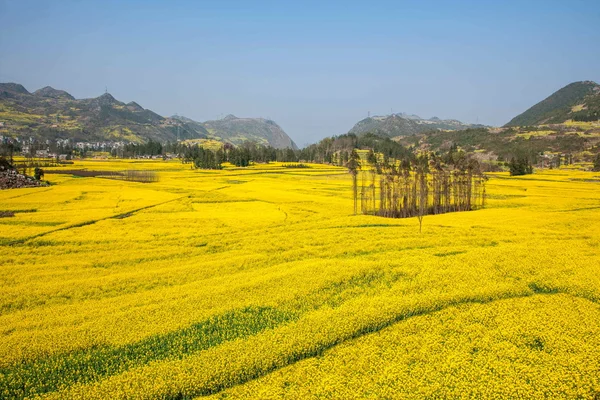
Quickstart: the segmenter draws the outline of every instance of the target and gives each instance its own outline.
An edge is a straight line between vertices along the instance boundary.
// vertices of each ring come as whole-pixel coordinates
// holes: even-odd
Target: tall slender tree
[[[353,149],[348,160],[347,165],[348,170],[352,177],[353,183],[354,212],[355,216],[357,213],[357,206],[358,188],[357,177],[360,166],[360,157],[355,149]]]

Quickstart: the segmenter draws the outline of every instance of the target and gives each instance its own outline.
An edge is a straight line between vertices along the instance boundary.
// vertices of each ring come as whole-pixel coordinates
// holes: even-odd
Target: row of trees
[[[143,156],[152,156],[159,155],[163,154],[163,146],[160,142],[154,141],[150,139],[148,142],[140,144],[129,143],[124,146],[121,152],[121,157],[127,158]],[[115,149],[115,153],[119,151]]]
[[[224,154],[223,150],[219,149],[218,151],[214,152],[208,149],[203,149],[202,147],[196,146],[194,150],[195,155],[193,159],[194,164],[196,168],[205,169],[222,169],[222,163],[224,159]]]
[[[471,210],[483,207],[485,203],[485,178],[478,162],[462,153],[447,154],[443,156],[432,154],[411,155],[403,159],[384,160],[371,151],[367,153],[366,160],[362,160],[356,151],[353,151],[347,165],[353,180],[354,212],[357,213],[359,204],[361,213],[396,218],[418,217],[421,228],[424,215]]]
[[[248,142],[236,147],[226,143],[219,151],[204,149],[199,145],[189,145],[181,144],[172,149],[178,154],[184,163],[193,162],[197,168],[214,169],[219,169],[222,162],[228,162],[239,167],[245,167],[254,162],[258,163],[279,162],[291,162],[296,163],[302,161],[318,163],[330,163],[341,166],[346,166],[353,149],[370,145],[387,160],[391,157],[405,157],[412,152],[392,140],[368,135],[360,139],[353,135],[344,135],[337,137],[324,139],[320,142],[301,150],[285,149],[280,149]],[[172,146],[166,145],[167,149]]]
[[[249,143],[237,147],[227,143],[216,151],[208,149],[196,144],[192,145],[180,145],[175,149],[181,160],[185,163],[193,162],[197,168],[208,169],[221,169],[222,162],[229,162],[238,167],[248,167],[251,163],[286,162],[298,162],[298,158],[295,151],[291,149],[277,149],[270,146],[266,146]]]

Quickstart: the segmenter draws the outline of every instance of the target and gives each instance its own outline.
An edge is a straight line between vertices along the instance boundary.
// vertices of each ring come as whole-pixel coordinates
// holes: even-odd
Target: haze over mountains
[[[188,124],[194,128],[206,130],[207,137],[213,138],[235,144],[240,144],[246,141],[251,141],[258,144],[267,145],[277,148],[290,148],[297,149],[297,145],[294,142],[283,130],[279,125],[270,119],[258,118],[239,118],[231,114],[222,119],[206,121],[202,123],[180,116],[171,117]]]
[[[180,116],[164,117],[133,102],[126,103],[116,100],[109,92],[92,99],[76,99],[68,93],[48,86],[31,93],[20,84],[12,83],[0,83],[0,123],[0,135],[9,136],[27,136],[39,139],[72,139],[78,141],[119,141],[139,143],[153,140],[162,142],[191,139],[213,139],[236,145],[249,141],[278,148],[297,148],[295,144],[280,126],[273,121],[260,118],[240,118],[230,115],[223,120],[199,122]]]
[[[577,154],[580,161],[590,161],[592,156],[600,151],[600,85],[591,81],[581,81],[572,83],[560,89],[513,119],[502,128],[476,127],[463,130],[443,131],[431,131],[405,136],[398,136],[394,139],[405,146],[417,146],[436,151],[445,151],[452,146],[457,146],[466,151],[493,158],[497,156],[506,159],[520,155],[536,156],[545,154],[549,158],[553,154]]]
[[[31,93],[20,84],[12,83],[0,83],[0,122],[4,122],[4,126],[0,128],[0,134],[34,137],[38,139],[72,139],[78,141],[120,141],[141,143],[149,140],[162,141],[171,141],[193,139],[212,139],[236,145],[249,141],[278,148],[297,148],[296,144],[274,120],[260,118],[240,118],[230,114],[223,119],[201,122],[182,116],[164,117],[133,102],[125,103],[118,100],[108,93],[89,99],[76,99],[65,90],[58,90],[48,86]],[[389,137],[404,136],[434,130],[458,130],[477,126],[454,120],[441,120],[436,117],[426,120],[414,115],[400,113],[389,116],[368,118],[357,123],[349,132],[356,134],[370,132]]]
[[[569,120],[585,122],[600,120],[600,85],[592,81],[579,81],[570,84],[560,89],[548,97],[512,119],[505,127],[532,126],[554,124],[562,124]],[[396,138],[436,131],[459,131],[478,128],[486,128],[486,125],[474,124],[467,124],[454,119],[442,120],[436,117],[425,119],[413,114],[398,113],[389,115],[368,117],[356,123],[349,133],[353,133],[358,135],[366,133],[374,133],[385,137]]]
[[[31,93],[20,84],[12,83],[0,83],[0,135],[7,137],[32,137],[42,141],[48,139],[68,139],[87,142],[102,141],[143,143],[152,140],[161,142],[194,139],[210,139],[237,145],[248,141],[277,148],[298,148],[294,142],[276,122],[262,118],[240,118],[230,114],[223,119],[201,122],[182,116],[164,117],[133,102],[126,103],[119,101],[108,93],[89,99],[76,99],[67,92],[47,86]],[[356,123],[348,133],[358,135],[369,133],[396,140],[405,145],[429,144],[434,148],[440,148],[451,142],[476,150],[489,150],[497,154],[505,153],[521,140],[532,136],[529,129],[506,130],[510,127],[544,126],[548,133],[544,135],[537,134],[535,140],[540,141],[539,151],[572,151],[584,149],[596,143],[598,126],[558,126],[569,121],[590,122],[598,121],[600,113],[600,85],[591,81],[582,81],[569,84],[511,120],[503,129],[490,129],[484,125],[463,123],[453,119],[442,120],[436,117],[425,119],[413,114],[400,113],[383,116],[368,117]]]

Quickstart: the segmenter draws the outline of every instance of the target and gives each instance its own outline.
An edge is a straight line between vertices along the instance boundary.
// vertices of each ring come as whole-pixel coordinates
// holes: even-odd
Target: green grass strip
[[[180,359],[192,353],[207,349],[227,341],[250,336],[267,329],[273,328],[297,317],[270,307],[247,307],[219,315],[177,331],[162,335],[152,336],[138,342],[121,346],[103,346],[50,356],[19,364],[0,370],[0,398],[20,399],[57,390],[78,383],[90,383],[101,379],[153,361],[168,359]]]
[[[297,319],[303,314],[326,305],[330,307],[337,307],[348,300],[365,293],[389,289],[396,281],[405,277],[403,273],[396,271],[382,271],[377,270],[363,272],[341,280],[331,282],[305,295],[285,301],[279,309],[268,307],[248,307],[228,312],[168,334],[153,336],[138,342],[122,346],[103,346],[50,356],[19,364],[0,370],[0,398],[20,399],[54,391],[79,383],[87,384],[157,360],[172,359],[180,359],[195,352],[204,350],[230,340],[248,337]],[[188,398],[184,396],[175,399]]]

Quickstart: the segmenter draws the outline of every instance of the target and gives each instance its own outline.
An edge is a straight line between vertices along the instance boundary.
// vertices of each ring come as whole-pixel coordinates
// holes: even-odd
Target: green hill
[[[547,124],[558,124],[563,123],[569,120],[580,121],[596,121],[600,119],[600,85],[591,81],[582,81],[569,84],[514,118],[504,126],[527,126]]]

